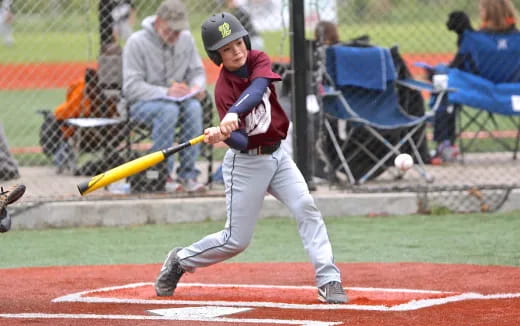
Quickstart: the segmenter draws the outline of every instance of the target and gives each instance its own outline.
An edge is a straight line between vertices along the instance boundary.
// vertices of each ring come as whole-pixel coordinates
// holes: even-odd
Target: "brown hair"
[[[480,0],[480,8],[482,24],[482,27],[485,28],[497,31],[503,31],[508,29],[512,27],[516,22],[517,15],[516,10],[514,6],[510,0]]]
[[[325,44],[330,45],[334,44],[339,43],[339,36],[336,24],[328,21],[321,21],[316,25],[315,32],[315,39]]]

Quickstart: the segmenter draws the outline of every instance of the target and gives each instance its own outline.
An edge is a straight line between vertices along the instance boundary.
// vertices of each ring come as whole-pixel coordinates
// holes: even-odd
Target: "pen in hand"
[[[171,86],[170,86],[168,90],[167,95],[176,97],[180,97],[185,95],[189,93],[190,92],[190,88],[183,82],[179,83],[177,82],[173,82]]]

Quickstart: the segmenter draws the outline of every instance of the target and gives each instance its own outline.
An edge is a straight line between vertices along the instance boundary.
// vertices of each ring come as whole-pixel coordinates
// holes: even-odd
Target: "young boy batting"
[[[248,33],[235,16],[225,12],[211,16],[202,24],[202,37],[205,49],[210,59],[217,65],[223,65],[215,89],[215,101],[221,121],[219,127],[212,127],[205,130],[205,142],[212,144],[223,141],[231,148],[226,152],[223,162],[223,171],[227,208],[227,221],[222,231],[209,235],[185,248],[175,248],[169,253],[155,282],[155,289],[158,296],[171,296],[184,272],[188,272],[226,260],[245,250],[250,243],[266,191],[285,204],[296,218],[300,237],[314,267],[319,300],[328,303],[347,303],[347,296],[342,286],[340,271],[334,262],[332,249],[321,213],[317,208],[301,173],[293,161],[280,147],[280,141],[286,137],[289,121],[278,101],[273,82],[280,80],[280,76],[271,70],[271,61],[264,52],[252,50]]]

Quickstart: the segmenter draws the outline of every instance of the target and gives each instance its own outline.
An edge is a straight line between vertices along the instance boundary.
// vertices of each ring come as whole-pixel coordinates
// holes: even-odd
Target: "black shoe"
[[[348,300],[347,296],[343,288],[341,283],[337,281],[332,281],[318,288],[318,298],[321,302],[333,304],[342,304],[347,302]]]
[[[180,265],[179,260],[177,256],[177,252],[183,248],[175,248],[170,251],[167,257],[155,282],[155,289],[157,296],[172,296],[176,288],[177,284],[181,277],[185,272]]]
[[[11,218],[6,208],[2,208],[1,210],[0,208],[0,233],[3,233],[9,231],[11,227]]]

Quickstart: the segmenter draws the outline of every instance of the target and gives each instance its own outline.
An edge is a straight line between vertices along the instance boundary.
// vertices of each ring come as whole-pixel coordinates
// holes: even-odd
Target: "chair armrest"
[[[323,86],[321,91],[320,91],[318,95],[323,98],[328,97],[336,97],[340,95],[341,93],[342,92],[338,90],[331,86]]]
[[[452,88],[439,89],[435,88],[433,84],[429,82],[420,81],[418,80],[412,79],[408,79],[396,80],[396,83],[403,86],[408,87],[408,88],[420,91],[426,91],[435,94],[443,92],[453,92],[457,90]]]

